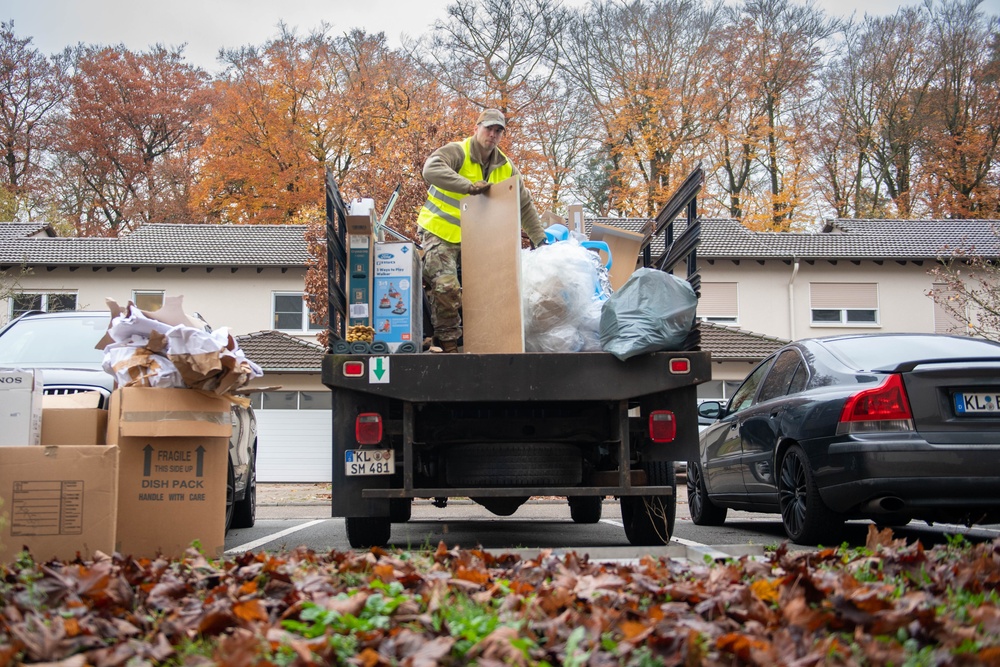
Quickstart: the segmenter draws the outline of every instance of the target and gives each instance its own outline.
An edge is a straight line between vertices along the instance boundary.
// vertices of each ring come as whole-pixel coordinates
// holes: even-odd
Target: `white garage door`
[[[319,403],[327,403],[323,399],[329,396],[328,392],[267,392],[254,404],[258,427],[257,482],[287,483],[292,482],[332,482],[332,411],[315,404],[317,398]]]

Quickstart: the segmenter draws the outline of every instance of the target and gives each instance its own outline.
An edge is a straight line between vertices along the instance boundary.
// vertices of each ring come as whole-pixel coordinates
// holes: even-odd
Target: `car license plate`
[[[345,475],[350,476],[381,475],[394,474],[394,453],[393,449],[381,450],[345,450]]]
[[[954,401],[956,412],[959,416],[973,414],[996,413],[1000,407],[1000,393],[960,392],[954,394]]]

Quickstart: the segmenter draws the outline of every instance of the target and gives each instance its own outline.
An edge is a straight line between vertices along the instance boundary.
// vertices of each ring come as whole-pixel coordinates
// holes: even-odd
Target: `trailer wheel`
[[[390,523],[406,523],[411,519],[412,513],[412,498],[394,498],[389,501]]]
[[[446,479],[448,484],[455,487],[550,486],[574,486],[582,482],[582,455],[579,447],[568,443],[466,443],[452,446],[448,449]]]
[[[390,519],[386,517],[346,517],[345,521],[348,540],[352,548],[359,549],[367,549],[373,547],[386,547],[389,541],[391,529]]]
[[[634,546],[661,546],[669,543],[674,529],[676,514],[676,495],[668,496],[624,496],[620,498],[621,513],[627,539]],[[646,472],[648,483],[655,486],[670,486],[676,488],[676,474],[672,462],[657,462],[645,462],[642,467]]]
[[[568,501],[569,503],[571,518],[575,523],[588,524],[598,523],[601,519],[603,506],[603,497],[597,496],[581,496],[577,497],[569,497]]]

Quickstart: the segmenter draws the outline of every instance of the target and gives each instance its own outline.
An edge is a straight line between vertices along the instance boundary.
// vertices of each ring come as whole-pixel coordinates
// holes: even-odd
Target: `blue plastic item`
[[[581,242],[581,246],[588,249],[604,251],[608,259],[605,265],[605,269],[610,270],[613,260],[610,249],[607,243],[603,241],[588,241],[590,240]]]
[[[548,243],[554,243],[560,241],[566,241],[569,237],[569,231],[567,227],[561,224],[556,223],[551,225],[544,230]]]

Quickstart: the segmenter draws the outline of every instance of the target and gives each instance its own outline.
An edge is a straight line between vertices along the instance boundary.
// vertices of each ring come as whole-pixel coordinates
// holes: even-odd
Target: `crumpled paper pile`
[[[181,296],[164,298],[164,306],[156,311],[142,311],[130,301],[124,309],[112,299],[106,299],[112,318],[108,331],[96,347],[104,350],[103,369],[115,377],[119,387],[189,388],[212,392],[219,395],[231,394],[248,383],[252,379],[263,375],[261,368],[246,357],[226,327],[211,331],[206,324],[194,321],[184,313]]]

